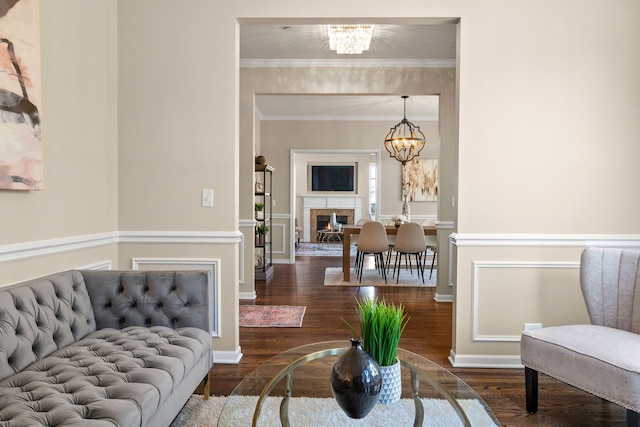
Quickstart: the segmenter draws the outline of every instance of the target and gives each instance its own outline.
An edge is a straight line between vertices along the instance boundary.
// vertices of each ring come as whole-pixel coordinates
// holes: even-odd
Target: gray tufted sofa
[[[207,398],[212,355],[211,320],[213,315],[208,272],[67,271],[0,289],[0,427],[45,426],[151,426],[168,426],[203,379]]]

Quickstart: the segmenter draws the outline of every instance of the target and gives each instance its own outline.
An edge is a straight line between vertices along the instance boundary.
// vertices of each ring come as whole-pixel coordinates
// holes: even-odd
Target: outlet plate
[[[213,189],[202,189],[201,198],[201,206],[203,207],[207,207],[212,208],[213,206],[213,202],[214,194]]]
[[[543,327],[542,323],[524,323],[524,330],[533,330],[540,329]]]

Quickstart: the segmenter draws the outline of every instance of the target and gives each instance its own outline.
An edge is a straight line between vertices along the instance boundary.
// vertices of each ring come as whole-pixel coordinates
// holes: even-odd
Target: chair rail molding
[[[482,234],[460,233],[453,233],[449,236],[451,241],[456,247],[507,246],[517,247],[528,246],[586,247],[593,246],[599,246],[627,248],[640,248],[640,234]]]

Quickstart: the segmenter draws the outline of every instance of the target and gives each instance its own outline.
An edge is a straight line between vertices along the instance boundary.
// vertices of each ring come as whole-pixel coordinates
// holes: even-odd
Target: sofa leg
[[[211,372],[209,371],[205,377],[204,380],[204,384],[203,397],[205,401],[209,400],[210,394],[210,380]]]
[[[538,372],[535,370],[525,366],[525,375],[526,397],[526,408],[528,413],[533,414],[537,412],[538,408]]]
[[[632,411],[634,410],[627,409],[627,427],[638,427],[639,425],[640,418],[638,412]]]

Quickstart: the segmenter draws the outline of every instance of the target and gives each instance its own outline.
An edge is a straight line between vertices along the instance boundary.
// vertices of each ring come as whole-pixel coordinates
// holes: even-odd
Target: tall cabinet
[[[273,167],[265,164],[255,164],[255,189],[254,200],[256,208],[255,213],[256,224],[255,231],[255,280],[266,280],[273,274],[272,239],[272,225],[273,210],[272,189]],[[258,210],[259,205],[262,205],[262,211]]]

